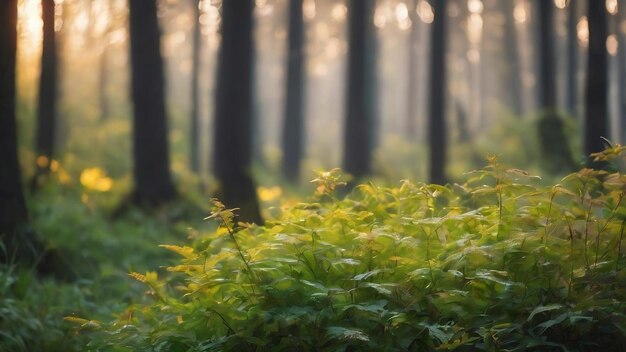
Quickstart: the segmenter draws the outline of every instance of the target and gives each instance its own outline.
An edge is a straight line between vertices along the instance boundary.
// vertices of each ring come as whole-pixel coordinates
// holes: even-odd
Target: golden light
[[[421,0],[417,7],[416,11],[419,18],[425,23],[429,24],[433,22],[434,20],[434,12],[432,6],[425,0]]]
[[[526,9],[524,4],[519,2],[515,5],[513,14],[516,23],[521,24],[527,22],[528,18]]]
[[[41,48],[42,40],[42,31],[43,25],[40,1],[36,0],[21,0],[18,5],[18,24],[17,29],[20,42],[18,46],[19,50],[25,53],[32,54],[39,52]]]
[[[409,11],[405,3],[401,2],[396,5],[395,10],[395,14],[396,20],[398,24],[399,29],[404,31],[410,29],[412,24],[411,20],[409,17]]]
[[[407,18],[399,22],[398,23],[398,28],[403,31],[409,30],[412,26],[412,22],[411,19]]]
[[[470,13],[474,14],[478,14],[482,13],[484,9],[484,5],[482,1],[483,0],[468,0],[467,6]]]
[[[612,56],[616,56],[618,52],[619,46],[618,40],[616,34],[612,34],[607,37],[606,44],[607,52]]]
[[[617,0],[606,0],[605,5],[608,12],[612,15],[616,15],[618,12],[618,4]]]
[[[481,14],[471,14],[468,18],[467,24],[467,28],[468,38],[471,43],[479,43],[481,39],[482,32],[483,26],[483,20]]]
[[[111,178],[107,177],[105,172],[101,168],[95,167],[84,169],[81,173],[80,178],[80,182],[85,188],[93,190],[102,192],[106,192],[110,190],[113,185],[113,181]]]
[[[568,4],[569,1],[567,0],[554,0],[554,3],[557,8],[562,9],[566,8]]]
[[[408,19],[408,9],[405,3],[401,2],[396,5],[395,10],[395,15],[398,22],[404,21],[404,20]]]
[[[334,21],[341,21],[345,20],[347,15],[347,10],[348,12],[346,5],[342,4],[343,3],[339,3],[334,5],[331,11],[331,15]]]
[[[583,47],[588,47],[589,35],[588,21],[586,16],[583,16],[579,21],[576,28],[577,28],[577,35],[579,42]]]
[[[373,20],[374,24],[377,28],[384,28],[387,22],[387,18],[385,14],[384,15],[384,11],[381,7],[377,7],[375,11]]]
[[[303,3],[303,12],[305,19],[310,20],[314,19],[316,15],[316,5],[315,0],[304,0]]]

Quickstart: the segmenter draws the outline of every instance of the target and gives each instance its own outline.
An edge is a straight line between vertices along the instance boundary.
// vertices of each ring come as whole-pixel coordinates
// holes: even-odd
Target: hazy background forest
[[[543,176],[539,184],[551,184],[582,167],[600,168],[607,165],[589,160],[589,154],[623,143],[626,138],[626,0],[65,0],[8,0],[0,6],[0,123],[0,159],[0,232],[4,235],[1,260],[37,265],[37,272],[72,282],[64,285],[16,276],[13,264],[4,266],[5,294],[15,298],[3,307],[18,313],[0,324],[13,328],[21,318],[35,315],[52,332],[41,337],[37,326],[29,326],[15,336],[40,342],[23,344],[24,350],[74,345],[62,338],[69,329],[57,319],[76,310],[106,317],[125,306],[118,297],[128,299],[142,290],[128,280],[127,271],[144,271],[172,258],[157,248],[156,243],[181,243],[213,228],[202,220],[209,213],[211,197],[218,197],[230,208],[239,208],[238,219],[259,224],[277,218],[285,207],[302,202],[320,185],[308,182],[327,170],[340,167],[350,180],[345,193],[358,183],[374,181],[382,185],[396,185],[403,179],[443,185],[462,183],[467,172],[482,168],[492,154],[507,166]],[[36,314],[30,310],[39,305],[50,307]],[[26,289],[38,292],[27,299]]]
[[[538,4],[531,1],[468,1],[449,1],[446,10],[448,17],[446,54],[447,80],[445,113],[449,146],[448,173],[453,179],[465,171],[481,166],[487,154],[497,154],[521,168],[538,167],[539,147],[535,124],[541,111]],[[128,187],[131,164],[131,131],[132,117],[127,5],[125,1],[56,1],[55,29],[58,45],[58,99],[54,157],[63,168],[76,171],[97,166],[114,180],[113,187]],[[393,182],[403,178],[427,180],[429,76],[432,70],[430,54],[432,8],[427,1],[388,1],[378,1],[372,17],[375,65],[372,109],[376,120],[372,173]],[[220,43],[220,1],[158,1],[158,10],[165,75],[167,118],[172,170],[178,179],[195,174],[202,179],[211,180],[217,55]],[[303,1],[304,34],[302,38],[303,80],[302,185],[314,176],[313,169],[341,167],[346,105],[348,39],[347,35],[348,3],[343,1],[311,1]],[[258,181],[267,186],[282,185],[279,178],[282,149],[281,143],[287,86],[288,1],[256,1],[254,12],[254,80],[253,113],[254,165],[263,176]],[[555,107],[564,120],[573,158],[579,163],[584,154],[581,146],[588,37],[586,1],[555,1],[552,28],[554,55]],[[40,1],[19,1],[18,85],[20,158],[27,176],[34,173],[34,140],[42,42]],[[606,40],[609,99],[607,103],[610,131],[608,138],[616,143],[624,139],[621,126],[625,113],[622,106],[623,54],[619,49],[625,33],[617,1],[606,1],[608,35]],[[192,93],[193,76],[198,83],[198,172],[190,172]],[[199,16],[200,38],[194,45],[195,16]],[[199,45],[199,63],[194,67],[192,46]]]

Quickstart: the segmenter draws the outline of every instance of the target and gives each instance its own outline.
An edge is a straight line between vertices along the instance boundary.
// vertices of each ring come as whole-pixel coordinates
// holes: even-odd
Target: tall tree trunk
[[[584,141],[585,153],[587,156],[592,153],[601,151],[605,148],[601,137],[608,137],[608,130],[607,126],[608,120],[607,95],[608,95],[607,78],[607,52],[606,48],[607,30],[607,16],[604,1],[590,0],[588,1],[589,46],[587,72],[585,123],[585,136]],[[587,166],[594,167],[602,167],[602,163],[593,163],[590,159]]]
[[[0,2],[0,237],[10,258],[4,258],[4,253],[0,252],[0,261],[6,261],[21,250],[17,249],[24,240],[22,228],[28,223],[28,215],[22,189],[20,167],[18,159],[16,114],[15,102],[16,98],[16,53],[17,33],[16,29],[17,23],[17,0],[5,0]]]
[[[577,118],[578,114],[578,81],[577,77],[578,69],[578,38],[577,31],[578,15],[577,17],[578,0],[569,0],[567,15],[567,70],[566,101],[568,112]]]
[[[160,34],[157,16],[157,0],[146,0],[142,1],[130,0],[129,7],[130,41],[132,69],[132,96],[134,113],[133,126],[133,146],[135,190],[133,196],[133,201],[138,204],[150,206],[164,202],[173,198],[175,194],[170,173],[167,134],[167,125],[165,107],[163,64],[160,52]]]
[[[57,91],[58,87],[57,76],[58,62],[55,29],[54,27],[55,17],[55,4],[54,0],[42,0],[43,39],[41,73],[39,85],[36,142],[36,172],[32,180],[31,185],[32,190],[37,189],[40,184],[49,173],[54,150],[57,112]]]
[[[377,121],[377,94],[376,45],[375,31],[372,20],[376,4],[376,0],[349,0],[348,52],[348,71],[346,120],[344,129],[343,169],[357,179],[371,173],[372,150],[375,143],[375,125]]]
[[[194,6],[193,17],[192,53],[191,88],[191,103],[190,126],[190,169],[196,174],[200,174],[200,116],[199,79],[201,42],[200,13],[200,1],[194,0],[192,2]]]
[[[540,49],[539,58],[539,106],[542,111],[538,123],[538,129],[543,167],[550,173],[555,173],[571,171],[576,167],[572,157],[567,136],[564,129],[564,124],[557,112],[556,89],[556,76],[554,56],[555,45],[554,40],[554,5],[553,1],[538,0],[538,16]]]
[[[619,93],[618,97],[619,103],[619,113],[618,117],[621,123],[621,130],[619,135],[621,144],[626,145],[626,34],[622,29],[620,25],[626,21],[626,1],[620,0],[619,4],[617,32],[618,44],[618,85]]]
[[[303,152],[304,96],[303,88],[304,70],[303,71],[304,48],[303,44],[304,38],[304,29],[302,0],[290,0],[289,5],[288,59],[286,102],[282,138],[283,160],[283,174],[285,178],[291,182],[295,182],[299,179],[300,173],[300,164]]]
[[[102,52],[100,55],[99,76],[98,79],[98,98],[100,109],[100,120],[103,121],[109,117],[110,113],[110,106],[109,97],[107,93],[108,81],[109,81],[108,77],[109,73],[108,68],[108,56],[107,49],[106,45],[102,47]]]
[[[516,4],[516,0],[504,0],[502,4],[505,17],[504,29],[505,33],[504,35],[505,43],[504,42],[506,59],[509,64],[507,68],[507,75],[506,79],[509,93],[509,104],[511,109],[516,116],[520,116],[523,112],[522,105],[522,92],[523,92],[521,76],[521,67],[518,36],[514,15],[514,9]]]
[[[539,37],[540,53],[539,58],[540,62],[539,67],[539,104],[542,109],[556,109],[556,80],[554,60],[554,47],[555,43],[554,38],[554,5],[552,1],[536,0],[538,3],[538,9],[537,13],[539,29]]]
[[[221,188],[219,196],[226,206],[239,208],[239,216],[242,221],[262,223],[254,182],[250,173],[252,133],[252,113],[253,97],[252,90],[254,45],[252,35],[254,2],[250,0],[240,0],[236,1],[223,1],[222,6],[222,37],[218,60],[214,138],[214,169]]]
[[[431,41],[431,54],[430,87],[431,93],[430,100],[429,123],[429,145],[430,149],[429,153],[430,159],[429,182],[436,184],[445,184],[447,180],[445,173],[445,169],[447,157],[447,128],[445,119],[447,67],[445,58],[446,54],[447,41],[446,32],[446,10],[447,0],[433,0],[432,3],[435,16],[432,24]]]
[[[109,117],[110,113],[110,102],[107,90],[109,83],[109,56],[108,52],[109,46],[109,36],[113,28],[114,15],[113,2],[109,1],[107,4],[108,22],[105,30],[102,36],[102,40],[99,66],[98,81],[98,98],[100,109],[100,120],[103,121]]]
[[[418,0],[412,0],[412,6],[409,12],[409,17],[412,23],[409,37],[408,50],[409,55],[408,60],[408,78],[407,101],[407,111],[405,129],[406,136],[409,141],[415,141],[417,138],[417,128],[418,100],[417,89],[419,82],[417,80],[417,70],[419,65],[417,61],[419,46],[418,40],[419,36],[419,29],[418,24],[419,19],[417,15]]]

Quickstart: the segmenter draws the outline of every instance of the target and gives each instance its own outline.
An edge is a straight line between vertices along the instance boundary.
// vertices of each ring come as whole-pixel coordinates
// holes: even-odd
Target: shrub
[[[174,274],[164,279],[153,272],[130,274],[147,286],[148,302],[130,307],[110,323],[67,317],[90,334],[92,350],[169,351],[393,351],[454,350],[466,351],[579,350],[623,350],[626,342],[626,275],[623,238],[626,219],[626,177],[620,173],[585,169],[564,177],[558,185],[542,186],[540,179],[520,170],[503,168],[493,157],[486,168],[467,174],[467,182],[446,187],[404,181],[397,187],[386,188],[370,184],[359,185],[346,199],[337,199],[332,192],[341,181],[336,171],[319,174],[316,199],[283,210],[281,216],[261,227],[233,223],[234,212],[216,201],[211,216],[222,226],[188,246],[161,246],[180,255],[180,263],[166,269]],[[606,159],[623,151],[620,146],[595,156]]]

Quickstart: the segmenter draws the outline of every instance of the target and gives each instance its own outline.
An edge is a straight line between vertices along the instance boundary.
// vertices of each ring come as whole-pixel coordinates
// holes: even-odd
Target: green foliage
[[[180,256],[179,263],[166,268],[172,274],[160,277],[154,272],[130,274],[145,285],[147,302],[130,306],[109,323],[69,316],[79,330],[90,333],[90,350],[137,351],[352,351],[359,350],[388,351],[457,350],[466,351],[583,350],[621,350],[626,342],[626,264],[623,241],[626,218],[626,175],[587,169],[565,176],[558,184],[548,187],[539,185],[538,178],[518,169],[506,169],[492,156],[486,168],[466,174],[466,182],[445,187],[404,181],[398,187],[380,187],[374,184],[362,184],[343,200],[330,193],[342,182],[336,170],[318,175],[318,195],[310,201],[283,209],[280,216],[262,227],[233,223],[233,212],[216,201],[210,218],[219,221],[219,229],[187,246],[162,246]],[[608,158],[620,152],[608,150],[603,157]]]

